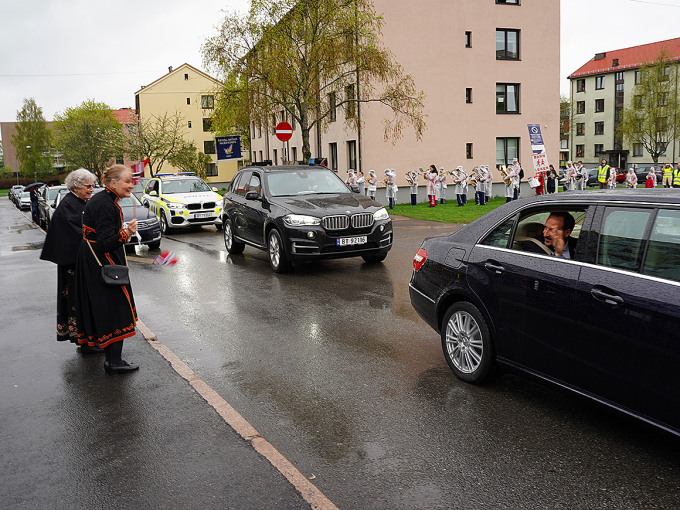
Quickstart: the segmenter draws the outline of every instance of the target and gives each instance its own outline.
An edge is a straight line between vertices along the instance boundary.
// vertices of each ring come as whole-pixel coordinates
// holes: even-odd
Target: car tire
[[[445,314],[441,329],[441,338],[444,355],[449,366],[456,376],[461,380],[472,383],[480,383],[489,378],[495,366],[495,356],[489,330],[486,321],[478,309],[471,303],[463,301],[452,304]]]
[[[274,228],[270,230],[270,231],[267,237],[268,241],[267,246],[267,250],[269,257],[270,265],[273,271],[277,273],[286,273],[290,268],[290,264],[286,257],[285,248],[280,233]]]
[[[231,221],[228,218],[223,225],[223,233],[225,245],[226,249],[229,254],[240,254],[244,251],[245,243],[239,242],[234,239],[233,230]]]
[[[162,235],[169,235],[171,234],[173,230],[170,226],[167,220],[164,212],[161,212],[160,219],[160,223]]]
[[[361,256],[365,263],[373,264],[371,263],[379,263],[383,261],[384,261],[387,256],[387,253],[381,253],[383,254],[367,255]]]
[[[153,250],[161,248],[160,247],[161,241],[159,240],[160,241],[156,241],[148,243],[147,245],[149,249],[149,250]]]
[[[222,230],[223,227],[221,223],[217,223],[219,224],[215,224],[216,230],[218,231]]]

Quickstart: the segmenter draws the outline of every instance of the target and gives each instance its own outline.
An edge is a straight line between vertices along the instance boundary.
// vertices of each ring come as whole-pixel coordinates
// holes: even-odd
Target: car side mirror
[[[350,188],[353,193],[359,193],[359,187],[356,185],[351,185]]]
[[[248,191],[247,193],[246,191],[245,198],[247,200],[256,200],[260,198],[260,196],[258,192],[256,191]]]
[[[212,191],[217,192],[218,192],[218,189],[216,187],[212,187]]]
[[[152,196],[156,196],[158,195],[156,191],[154,190],[155,191],[150,191],[149,195]]]

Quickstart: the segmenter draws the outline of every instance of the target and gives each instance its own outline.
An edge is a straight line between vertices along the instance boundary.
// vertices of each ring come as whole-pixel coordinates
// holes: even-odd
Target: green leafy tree
[[[52,160],[50,153],[51,147],[51,135],[42,111],[33,98],[25,98],[22,109],[17,112],[16,133],[11,136],[11,142],[15,149],[19,166],[19,174],[26,176],[48,174],[53,171]]]
[[[174,165],[173,161],[178,161],[184,164],[190,159],[186,155],[196,150],[195,146],[185,138],[187,133],[185,118],[177,111],[173,114],[166,113],[162,116],[150,116],[138,119],[135,129],[129,129],[125,137],[124,152],[128,153],[131,158],[140,160],[149,159],[149,171],[152,176],[160,172],[165,162]]]
[[[241,106],[242,92],[245,88],[241,77],[231,76],[229,85],[221,89],[215,91],[215,107],[212,111],[211,120],[211,130],[216,136],[235,135],[240,135],[242,145],[245,150],[250,150],[250,122],[249,111]]]
[[[3,149],[2,140],[0,140],[0,168],[3,168],[4,166],[4,153]]]
[[[671,59],[667,51],[662,50],[655,60],[642,66],[640,70],[640,81],[633,87],[632,101],[628,106],[624,107],[617,135],[622,137],[630,144],[640,144],[650,155],[657,166],[659,158],[678,138],[680,134],[680,99],[678,85],[678,64]]]
[[[571,103],[569,98],[564,95],[560,95],[560,139],[565,139],[569,137],[570,123],[571,107]]]
[[[113,114],[113,110],[104,103],[97,102],[93,100],[88,100],[76,107],[67,108],[62,112],[56,113],[53,128],[53,132],[55,139],[55,147],[62,153],[68,170],[81,167],[90,170],[100,179],[110,160],[122,155],[121,148],[122,126]]]
[[[378,103],[386,107],[384,134],[386,140],[397,141],[406,126],[411,126],[419,140],[425,128],[423,109],[424,93],[417,90],[412,76],[407,75],[380,39],[384,18],[376,13],[371,0],[252,0],[249,12],[243,15],[230,14],[226,16],[215,36],[208,39],[201,49],[206,66],[216,71],[225,85],[217,100],[224,103],[225,121],[216,121],[220,128],[227,124],[245,127],[249,122],[264,128],[271,127],[281,111],[300,128],[302,136],[302,151],[305,162],[311,157],[310,133],[316,126],[323,132],[337,110],[344,110],[347,125],[359,129],[361,120],[357,108],[359,104]]]
[[[193,172],[204,180],[207,180],[207,168],[210,163],[212,163],[212,157],[198,150],[193,144],[188,143],[179,151],[170,158],[169,161],[172,165],[180,169],[184,172]]]

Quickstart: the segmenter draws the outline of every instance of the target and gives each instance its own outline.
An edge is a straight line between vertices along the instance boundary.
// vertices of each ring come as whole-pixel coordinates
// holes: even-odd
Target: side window
[[[236,193],[237,188],[239,179],[242,175],[242,173],[237,173],[232,180],[230,184],[229,191],[233,193]]]
[[[153,191],[157,191],[157,181],[155,180],[150,180],[147,186],[146,193],[148,194],[152,192]]]
[[[568,258],[575,258],[578,242],[586,215],[586,209],[556,210],[543,210],[527,213],[520,219],[512,245],[512,249],[552,256],[555,249],[552,245],[556,238],[560,237],[564,240],[563,257]]]
[[[240,196],[245,196],[247,184],[248,184],[248,180],[250,175],[250,172],[244,172],[241,176],[239,180],[238,179],[237,187],[234,192],[236,194]]]
[[[650,235],[650,239],[642,272],[649,275],[680,282],[680,210],[663,209],[658,212]]]
[[[598,264],[619,269],[634,271],[639,270],[643,249],[644,235],[652,213],[651,209],[633,209],[605,208],[599,243],[597,259]]]
[[[261,182],[259,174],[255,173],[253,173],[250,179],[250,180],[247,191],[256,191],[260,196],[261,192]]]
[[[503,248],[507,248],[515,221],[515,217],[503,223],[487,235],[480,243],[481,245]]]

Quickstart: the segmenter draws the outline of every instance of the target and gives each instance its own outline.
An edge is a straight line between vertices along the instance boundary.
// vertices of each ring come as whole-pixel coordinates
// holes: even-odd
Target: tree
[[[680,134],[680,99],[678,85],[678,64],[671,59],[667,51],[662,50],[653,63],[647,63],[639,68],[640,79],[633,89],[632,102],[623,109],[618,131],[618,135],[623,137],[629,144],[640,144],[651,156],[656,166],[660,156],[664,155],[668,146],[673,144]]]
[[[570,127],[571,103],[569,98],[562,94],[560,96],[560,139],[569,139]]]
[[[52,160],[50,153],[51,147],[51,135],[42,111],[33,98],[24,98],[22,109],[17,112],[16,133],[11,136],[11,142],[15,149],[19,166],[19,173],[26,176],[49,173],[53,171]]]
[[[212,163],[212,157],[198,150],[192,143],[188,143],[180,150],[169,159],[169,163],[185,172],[194,172],[198,176],[204,180],[207,180],[207,166]]]
[[[122,128],[120,123],[113,114],[113,110],[104,103],[99,103],[93,100],[88,100],[76,107],[67,108],[62,112],[55,114],[55,121],[53,127],[56,148],[63,154],[68,170],[81,167],[90,170],[100,179],[110,160],[122,156],[121,148],[121,138]]]
[[[396,142],[406,125],[412,126],[419,140],[425,128],[423,109],[424,93],[416,90],[413,78],[405,74],[391,52],[383,46],[381,39],[383,17],[376,14],[371,0],[253,0],[249,12],[244,15],[228,14],[217,34],[203,43],[202,52],[206,66],[215,70],[225,84],[218,98],[230,112],[226,117],[238,127],[250,122],[266,128],[275,122],[274,117],[282,111],[299,126],[302,136],[304,161],[311,157],[310,131],[317,126],[323,132],[337,109],[344,109],[347,126],[359,129],[361,121],[356,109],[360,103],[380,103],[389,109],[389,117],[384,120],[384,138]]]
[[[0,168],[3,168],[4,166],[4,152],[2,142],[2,140],[0,140]]]
[[[129,154],[131,158],[140,160],[149,159],[149,168],[151,176],[160,172],[165,161],[173,165],[176,160],[185,166],[191,158],[186,155],[196,150],[195,146],[184,138],[186,134],[186,122],[183,116],[177,111],[173,114],[166,113],[159,117],[153,115],[137,121],[136,128],[128,130],[123,150]]]

